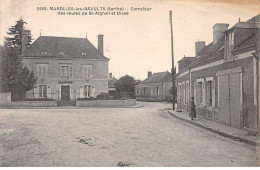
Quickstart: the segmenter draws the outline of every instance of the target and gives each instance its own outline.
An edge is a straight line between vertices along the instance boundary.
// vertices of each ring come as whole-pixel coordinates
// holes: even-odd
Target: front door
[[[241,120],[240,111],[241,113],[240,102],[241,89],[240,84],[240,75],[239,73],[236,73],[232,74],[219,76],[219,116],[220,122],[230,125],[234,127],[239,128],[241,127]]]
[[[68,85],[62,85],[61,88],[61,100],[64,101],[69,101],[70,99],[70,86]]]

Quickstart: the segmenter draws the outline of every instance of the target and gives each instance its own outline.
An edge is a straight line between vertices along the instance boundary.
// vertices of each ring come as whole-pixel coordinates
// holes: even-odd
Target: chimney
[[[204,41],[198,41],[196,42],[195,43],[195,56],[197,56],[202,49],[206,46]]]
[[[28,39],[29,34],[29,30],[23,30],[22,33],[21,41],[22,45],[21,43],[22,49],[21,53],[22,53],[26,50],[28,46],[28,42],[29,38]]]
[[[224,32],[228,30],[228,28],[229,24],[223,23],[218,23],[214,25],[213,28],[213,45],[217,43],[219,39],[223,36]]]
[[[103,51],[103,35],[98,35],[98,51],[99,51],[103,54],[104,54]]]
[[[112,73],[109,73],[109,80],[112,79],[113,75],[112,77]]]
[[[149,78],[152,74],[152,72],[150,71],[148,71],[148,76]]]

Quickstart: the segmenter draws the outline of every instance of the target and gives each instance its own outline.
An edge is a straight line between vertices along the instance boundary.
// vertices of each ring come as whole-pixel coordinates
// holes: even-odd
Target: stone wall
[[[136,105],[136,100],[134,99],[130,99],[126,100],[84,100],[76,101],[76,106],[81,107],[118,107],[131,106]]]
[[[5,108],[5,107],[9,108],[22,107],[56,107],[57,105],[57,101],[20,101],[16,102],[4,103],[2,104],[1,102],[0,107]]]

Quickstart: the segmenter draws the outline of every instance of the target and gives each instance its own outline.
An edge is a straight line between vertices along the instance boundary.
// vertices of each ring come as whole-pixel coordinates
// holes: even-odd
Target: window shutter
[[[58,66],[58,78],[61,78],[61,66]]]
[[[48,77],[48,65],[46,63],[45,73],[46,71],[45,76],[47,79]]]
[[[202,84],[202,102],[203,106],[206,106],[206,88],[205,83],[207,82],[203,81]]]
[[[84,73],[84,69],[85,69],[83,65],[82,65],[81,69],[82,75],[82,79],[84,79],[85,78]]]
[[[73,67],[72,66],[68,67],[70,68],[70,76],[69,76],[71,80],[73,77]]]
[[[37,77],[39,77],[39,65],[37,65]]]
[[[212,107],[215,107],[215,80],[213,80],[212,83]]]
[[[47,85],[47,98],[52,98],[51,90],[51,86],[49,85]]]
[[[39,96],[39,87],[40,86],[36,85],[34,87],[34,98],[38,98]]]
[[[83,86],[80,86],[80,98],[84,98],[84,90]]]
[[[197,106],[197,95],[196,91],[197,87],[197,82],[195,82],[194,85],[194,101]]]

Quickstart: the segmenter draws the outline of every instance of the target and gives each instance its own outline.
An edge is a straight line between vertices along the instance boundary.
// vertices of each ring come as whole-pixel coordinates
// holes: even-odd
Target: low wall
[[[2,104],[6,104],[11,103],[11,92],[0,92],[0,106]]]
[[[130,99],[126,100],[84,100],[76,101],[76,106],[81,107],[116,107],[131,106],[136,105],[136,100],[134,99]]]
[[[18,101],[16,102],[4,103],[2,104],[1,102],[0,107],[6,108],[5,107],[11,108],[14,107],[56,107],[57,105],[57,101]]]

